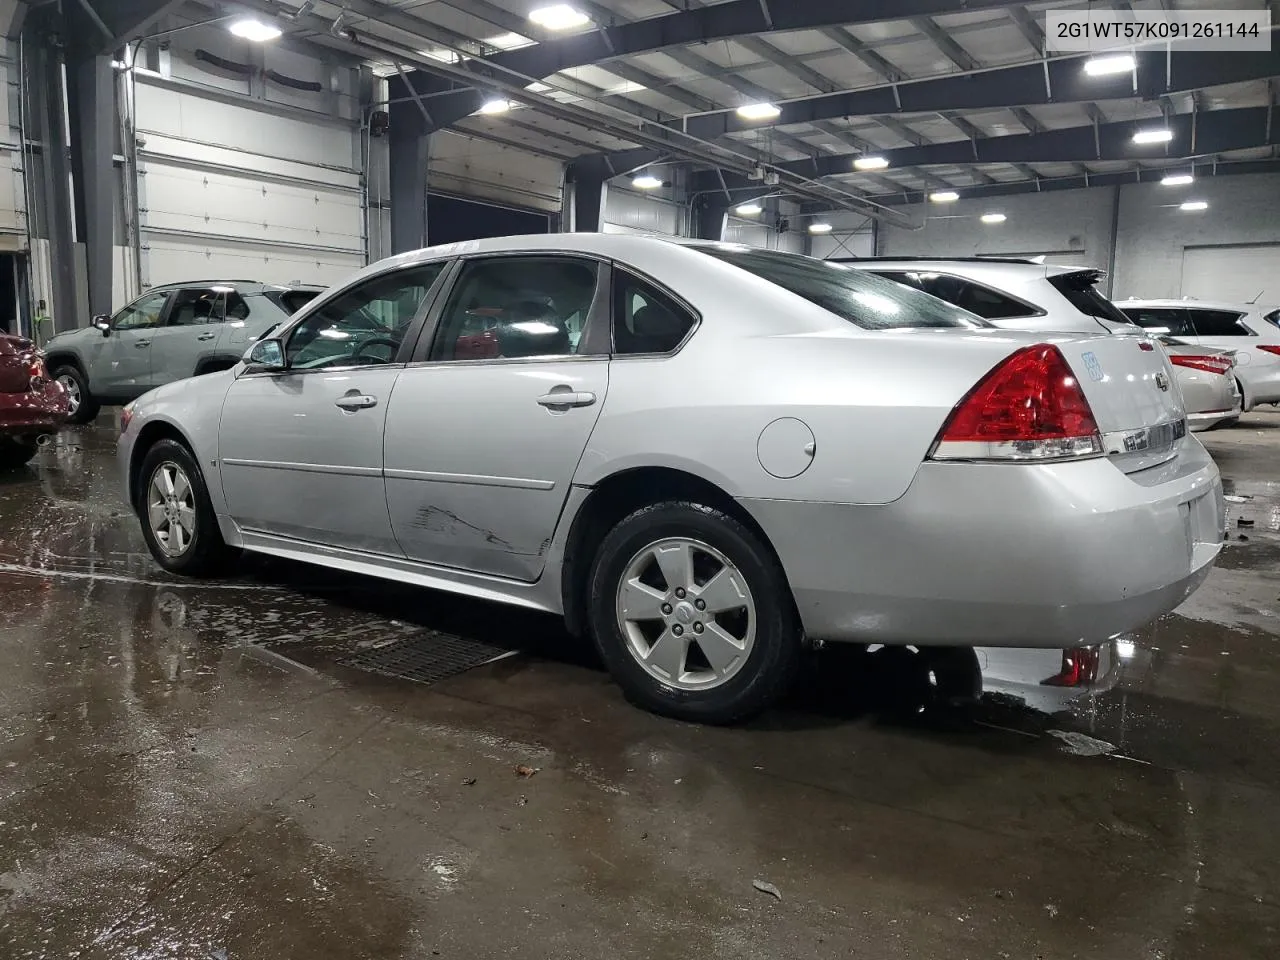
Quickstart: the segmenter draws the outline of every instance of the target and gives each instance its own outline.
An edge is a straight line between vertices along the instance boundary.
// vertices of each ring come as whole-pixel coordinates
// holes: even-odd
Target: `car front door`
[[[395,536],[407,555],[416,560],[527,581],[538,578],[579,461],[604,403],[609,378],[607,264],[587,258],[555,255],[477,257],[463,263],[430,336],[396,383],[386,423],[385,468],[388,507]]]
[[[401,557],[388,519],[383,474],[383,432],[393,385],[402,369],[401,343],[414,328],[445,265],[442,261],[379,274],[342,291],[310,310],[283,337],[288,368],[277,372],[249,372],[238,377],[227,393],[219,428],[220,474],[230,515],[245,531]]]
[[[100,343],[95,340],[86,361],[91,392],[101,400],[129,400],[151,389],[150,369],[152,340],[164,320],[170,293],[165,290],[144,295],[112,317],[110,330]]]
[[[164,325],[156,329],[152,336],[150,371],[150,383],[152,387],[192,376],[200,366],[201,359],[212,354],[224,322],[226,287],[188,287],[174,292]]]

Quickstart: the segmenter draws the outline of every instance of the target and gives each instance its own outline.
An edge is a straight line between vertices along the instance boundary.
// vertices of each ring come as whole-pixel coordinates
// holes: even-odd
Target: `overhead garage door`
[[[1182,296],[1205,300],[1222,300],[1232,302],[1247,302],[1259,299],[1263,302],[1280,302],[1280,244],[1189,247],[1184,248],[1181,291]]]

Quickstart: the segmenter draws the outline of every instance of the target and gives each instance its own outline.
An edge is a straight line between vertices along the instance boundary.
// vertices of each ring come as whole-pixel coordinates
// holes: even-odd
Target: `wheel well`
[[[61,366],[67,365],[72,366],[84,374],[84,368],[73,354],[53,352],[55,353],[46,354],[45,360],[46,368],[51,372]]]
[[[224,356],[208,357],[199,362],[194,371],[193,376],[200,376],[233,368],[239,362],[239,358]]]
[[[714,484],[690,473],[670,468],[647,467],[629,470],[613,475],[596,485],[575,516],[566,543],[561,584],[564,617],[569,630],[575,635],[585,635],[587,622],[585,604],[592,562],[603,539],[620,520],[643,506],[669,500],[688,500],[721,510],[753,531],[776,557],[772,544],[756,520],[728,494]]]
[[[161,440],[171,440],[181,445],[194,454],[191,445],[183,434],[173,425],[164,421],[154,421],[144,426],[134,444],[129,467],[128,484],[128,501],[131,505],[136,504],[139,490],[139,475],[143,461],[151,447]]]

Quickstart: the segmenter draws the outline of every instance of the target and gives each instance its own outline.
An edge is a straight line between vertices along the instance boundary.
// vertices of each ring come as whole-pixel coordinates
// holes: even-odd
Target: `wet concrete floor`
[[[989,700],[958,714],[873,708],[861,658],[830,654],[815,659],[790,704],[741,729],[698,728],[655,718],[627,705],[584,648],[549,619],[299,566],[247,560],[237,580],[202,584],[172,580],[151,563],[118,495],[109,427],[69,431],[28,470],[0,478],[0,958],[206,958],[630,957],[1105,958],[1274,957],[1280,954],[1280,618],[1280,414],[1258,414],[1204,437],[1231,483],[1232,542],[1208,584],[1180,610],[1137,636],[1120,686],[1065,715],[1048,717]],[[518,647],[521,653],[430,687],[358,673],[335,663],[352,650],[433,631]],[[775,885],[782,899],[755,889],[755,880]]]

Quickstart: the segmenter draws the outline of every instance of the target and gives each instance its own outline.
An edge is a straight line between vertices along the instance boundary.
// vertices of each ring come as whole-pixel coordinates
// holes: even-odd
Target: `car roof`
[[[320,292],[326,288],[322,285],[298,283],[283,284],[249,280],[209,279],[195,279],[156,285],[145,292],[163,292],[194,287],[214,287],[221,286],[232,287],[239,293],[257,294],[267,291],[289,291],[296,290]]]
[[[1096,268],[1042,263],[1020,258],[971,257],[949,258],[904,258],[873,257],[869,258],[843,258],[838,261],[857,268],[870,269],[895,268],[899,269],[928,271],[946,267],[956,274],[973,278],[1017,275],[1037,277],[1050,277],[1079,272],[1092,272],[1105,277],[1105,271]]]

